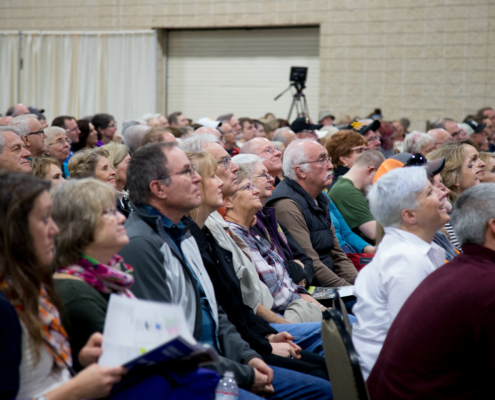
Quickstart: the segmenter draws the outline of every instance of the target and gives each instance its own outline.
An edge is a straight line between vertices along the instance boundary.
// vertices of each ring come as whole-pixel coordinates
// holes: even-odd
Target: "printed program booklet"
[[[354,295],[354,286],[330,287],[332,288],[318,287],[310,286],[308,292],[312,295],[314,299],[319,300],[333,299],[334,295],[334,290],[338,290],[339,294],[341,298],[352,296]]]

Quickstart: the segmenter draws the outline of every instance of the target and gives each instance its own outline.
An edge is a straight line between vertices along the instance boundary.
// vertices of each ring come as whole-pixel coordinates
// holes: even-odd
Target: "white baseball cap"
[[[216,128],[220,127],[222,124],[222,122],[220,121],[215,121],[210,118],[205,117],[196,121],[196,123],[205,127]]]

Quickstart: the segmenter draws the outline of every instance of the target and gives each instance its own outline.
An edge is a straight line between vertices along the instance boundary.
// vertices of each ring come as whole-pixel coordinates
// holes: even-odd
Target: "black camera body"
[[[308,70],[308,67],[291,67],[290,76],[290,80],[291,82],[295,82],[303,84],[306,82]]]

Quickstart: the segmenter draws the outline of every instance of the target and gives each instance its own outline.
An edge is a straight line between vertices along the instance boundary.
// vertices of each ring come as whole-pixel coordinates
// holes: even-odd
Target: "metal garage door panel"
[[[278,117],[286,118],[293,98],[288,92],[276,102],[272,99],[290,85],[288,79],[291,66],[305,66],[309,67],[307,86],[305,91],[311,116],[317,119],[319,92],[319,28],[286,28],[278,29],[201,30],[193,31],[172,31],[169,35],[168,63],[167,112],[180,110],[187,116],[195,120],[206,116],[214,118],[221,114],[232,112],[237,116],[261,117],[267,112],[273,112]]]

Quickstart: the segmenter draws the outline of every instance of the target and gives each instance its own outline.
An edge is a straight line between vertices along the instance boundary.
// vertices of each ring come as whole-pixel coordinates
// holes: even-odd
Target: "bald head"
[[[17,104],[8,108],[6,115],[9,116],[15,117],[17,116],[30,113],[28,108],[25,105],[21,104]]]
[[[217,129],[209,127],[200,127],[202,128],[198,128],[195,132],[195,134],[212,134],[216,136],[219,140],[221,138],[221,134],[220,133]]]
[[[260,148],[264,147],[271,142],[268,139],[259,137],[250,140],[243,145],[240,150],[240,154],[255,154],[259,153]]]
[[[8,126],[10,122],[13,118],[14,117],[8,116],[4,117],[0,117],[0,126]]]
[[[452,136],[448,131],[444,129],[439,128],[437,129],[433,129],[427,132],[427,134],[433,138],[434,142],[434,146],[435,151],[437,149],[445,143],[447,142],[451,142],[452,140]]]

